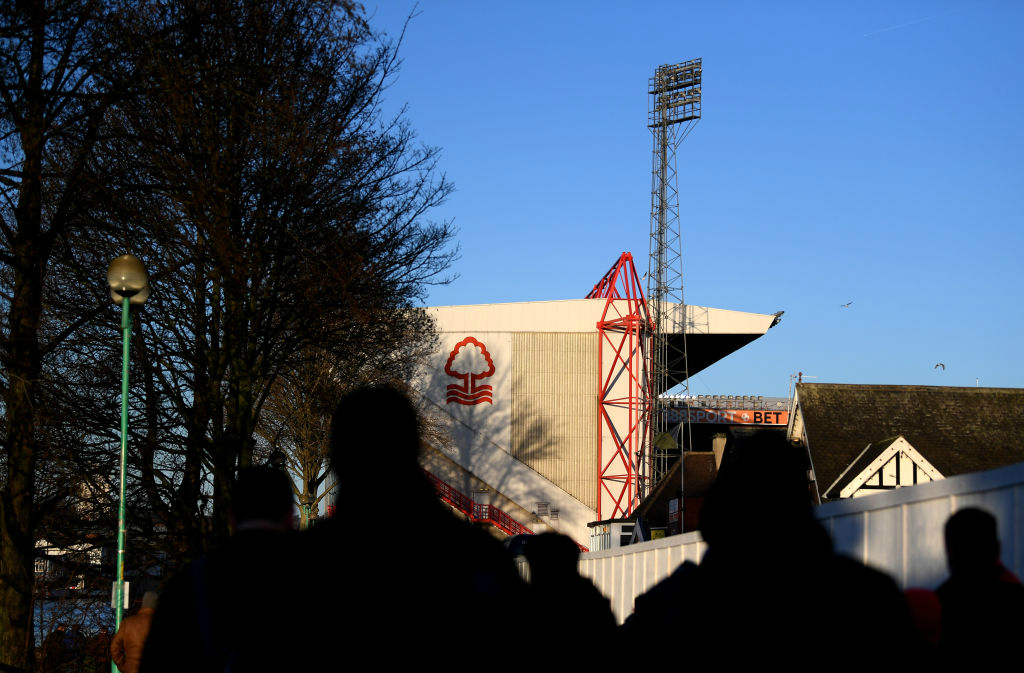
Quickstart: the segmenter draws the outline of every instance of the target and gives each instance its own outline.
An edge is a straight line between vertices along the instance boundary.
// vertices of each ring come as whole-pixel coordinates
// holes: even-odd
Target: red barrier
[[[440,498],[467,516],[471,521],[491,524],[511,536],[522,534],[534,534],[533,531],[523,525],[501,509],[490,505],[477,503],[468,496],[457,490],[428,471],[424,469],[424,473],[431,482]],[[576,543],[582,552],[588,552],[589,548]]]
[[[533,532],[505,512],[496,507],[490,505],[477,503],[468,496],[460,492],[428,471],[424,470],[441,499],[457,509],[464,514],[472,521],[492,524],[510,536],[521,534],[533,534]]]

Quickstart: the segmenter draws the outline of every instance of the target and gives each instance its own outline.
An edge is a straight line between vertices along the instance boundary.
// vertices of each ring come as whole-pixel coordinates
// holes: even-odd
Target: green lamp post
[[[117,565],[114,586],[115,616],[115,632],[121,625],[124,600],[124,566],[126,519],[125,499],[127,450],[129,372],[129,352],[131,329],[130,304],[142,305],[150,295],[147,272],[141,261],[132,255],[126,254],[113,259],[108,269],[107,280],[110,287],[112,301],[122,306],[121,330],[123,338],[122,359],[120,472]],[[112,671],[116,673],[116,667],[112,664]]]

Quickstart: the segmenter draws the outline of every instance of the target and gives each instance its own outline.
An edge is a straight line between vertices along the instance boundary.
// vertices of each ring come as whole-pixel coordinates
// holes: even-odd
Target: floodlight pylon
[[[647,280],[647,297],[650,314],[654,325],[652,398],[649,402],[651,417],[647,445],[653,447],[654,440],[668,431],[668,419],[657,400],[670,386],[669,362],[683,362],[682,382],[685,397],[689,398],[688,365],[686,351],[687,309],[684,303],[677,161],[676,148],[690,133],[701,117],[702,59],[698,58],[673,65],[660,65],[649,82],[649,127],[652,131],[653,146],[650,253]],[[663,451],[649,457],[653,487],[667,471],[667,454]],[[681,334],[682,352],[669,352],[675,349],[668,336],[672,334]],[[684,443],[680,437],[680,450]]]

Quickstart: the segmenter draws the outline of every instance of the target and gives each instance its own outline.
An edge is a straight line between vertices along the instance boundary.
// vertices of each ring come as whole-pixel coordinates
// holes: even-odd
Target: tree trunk
[[[34,537],[33,500],[36,490],[36,414],[34,402],[41,366],[41,357],[38,336],[42,306],[43,279],[50,246],[42,241],[42,162],[44,143],[42,83],[44,34],[41,11],[38,7],[33,14],[25,119],[20,130],[21,147],[24,154],[24,173],[15,210],[17,234],[11,250],[14,270],[14,284],[8,319],[8,340],[5,364],[9,383],[5,397],[7,420],[6,437],[7,481],[0,496],[0,624],[0,662],[28,671],[33,668],[32,628],[32,597],[34,566]]]

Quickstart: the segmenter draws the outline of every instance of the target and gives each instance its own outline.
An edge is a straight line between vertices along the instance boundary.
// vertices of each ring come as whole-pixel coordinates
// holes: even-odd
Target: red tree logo
[[[485,402],[493,405],[492,385],[478,385],[477,380],[492,376],[496,371],[490,354],[483,343],[470,336],[457,343],[448,358],[444,368],[445,374],[462,380],[462,384],[448,384],[446,403],[456,403],[464,405],[475,405]]]

